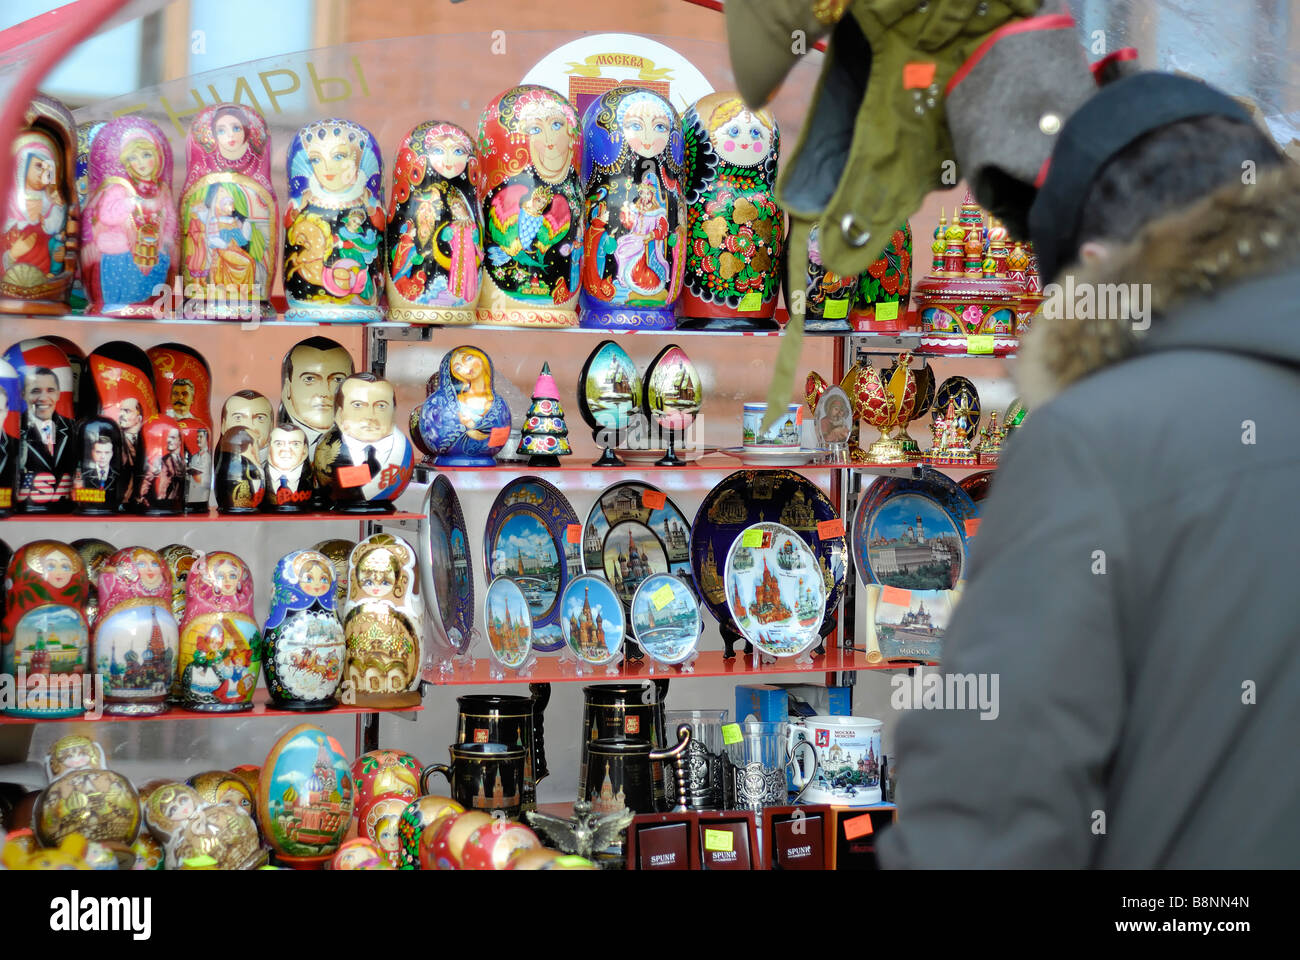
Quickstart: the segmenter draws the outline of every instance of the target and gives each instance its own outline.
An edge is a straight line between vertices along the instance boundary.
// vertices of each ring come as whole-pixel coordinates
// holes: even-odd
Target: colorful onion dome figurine
[[[651,91],[620,86],[603,94],[587,108],[583,118],[583,178],[586,214],[582,273],[581,320],[583,327],[608,328],[670,329],[675,325],[673,306],[681,290],[685,261],[686,207],[682,192],[684,152],[680,119],[670,103]]]
[[[494,388],[495,372],[490,358],[480,348],[459,345],[443,357],[436,380],[437,386],[420,407],[419,432],[424,443],[435,455],[437,464],[447,466],[492,466],[497,452],[507,443],[512,417],[505,400]]]
[[[82,218],[81,279],[87,300],[86,313],[116,316],[154,316],[156,298],[170,287],[176,274],[179,248],[176,207],[172,189],[172,150],[161,128],[145,118],[127,116],[106,122],[91,144],[87,175],[88,197]]]
[[[265,624],[263,657],[268,689],[274,704],[281,709],[310,710],[328,709],[336,704],[335,694],[342,681],[347,653],[343,629],[335,608],[335,577],[331,560],[314,550],[297,550],[279,560],[274,573],[271,611]]]
[[[154,715],[167,711],[166,701],[178,672],[179,628],[172,610],[172,583],[167,564],[157,552],[143,547],[131,547],[115,552],[101,567],[97,580],[99,611],[94,628],[94,651],[96,671],[105,678],[105,713],[116,715]]]
[[[260,667],[262,642],[259,627],[253,616],[253,582],[247,565],[236,555],[226,552],[200,554],[187,577],[187,604],[181,630],[181,643],[178,669],[181,675],[182,705],[187,709],[203,712],[230,712],[250,709]]]
[[[563,96],[537,84],[511,88],[493,100],[480,117],[477,140],[480,165],[479,197],[482,204],[486,263],[477,316],[479,323],[513,326],[576,327],[582,253],[582,198],[577,169],[582,153],[582,136],[576,112]]]
[[[251,319],[274,316],[269,300],[279,249],[279,220],[277,203],[270,177],[270,144],[266,121],[255,109],[227,102],[200,111],[192,121],[187,140],[187,172],[180,210],[186,318]]]
[[[285,234],[284,281],[288,309],[285,319],[367,322],[383,318],[378,305],[382,279],[384,218],[382,196],[382,159],[374,136],[362,126],[343,119],[323,119],[302,127],[290,143],[286,161],[289,189],[284,218]]]
[[[479,160],[470,134],[454,124],[430,121],[415,126],[402,141],[394,166],[393,189],[387,219],[387,292],[390,320],[408,322],[473,323],[479,293],[483,251],[482,214],[477,190],[481,174]]]
[[[349,559],[348,590],[342,613],[348,653],[347,681],[358,705],[385,707],[411,706],[421,702],[419,685],[423,663],[423,611],[416,568],[416,553],[405,540],[380,532],[359,542]]]
[[[393,512],[393,503],[409,484],[413,457],[413,446],[397,425],[395,410],[395,390],[390,382],[369,373],[357,373],[343,380],[335,396],[335,426],[319,441],[314,458],[315,481],[337,511],[355,513]]]

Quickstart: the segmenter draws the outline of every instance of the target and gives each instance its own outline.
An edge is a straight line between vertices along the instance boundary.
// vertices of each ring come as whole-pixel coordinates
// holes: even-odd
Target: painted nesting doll
[[[313,508],[314,474],[309,459],[309,447],[305,433],[300,427],[292,424],[281,424],[272,429],[268,457],[264,472],[265,492],[262,501],[262,508],[273,512],[288,513],[309,511]]]
[[[382,159],[374,136],[362,126],[343,119],[323,119],[302,127],[290,143],[286,160],[289,193],[284,216],[285,236],[284,279],[288,309],[285,319],[343,322],[371,322],[383,319],[378,305],[383,266],[382,249],[385,224],[382,199]]]
[[[98,347],[88,356],[89,374],[99,400],[99,414],[117,422],[122,434],[122,456],[124,471],[123,502],[127,510],[139,510],[141,481],[146,469],[146,460],[143,441],[145,424],[160,413],[153,387],[152,365],[144,351],[127,341],[111,341]]]
[[[357,373],[343,380],[335,396],[336,424],[318,443],[314,459],[315,481],[336,511],[351,513],[381,513],[394,511],[393,503],[409,484],[413,459],[413,447],[398,425],[395,412],[395,391],[391,383],[368,373]]]
[[[33,98],[22,117],[22,126],[10,147],[15,165],[5,197],[3,235],[0,239],[0,313],[54,315],[68,313],[72,286],[78,260],[79,208],[75,187],[77,136],[75,123],[67,107],[52,98],[39,95]]]
[[[87,187],[88,197],[83,213],[80,260],[81,278],[87,299],[87,313],[114,316],[154,316],[154,301],[171,286],[176,270],[178,250],[178,224],[172,189],[172,150],[160,127],[144,118],[127,116],[107,122],[96,135],[90,150]]]
[[[324,710],[336,705],[335,694],[342,680],[347,653],[343,629],[335,609],[335,580],[333,566],[327,557],[313,550],[299,550],[286,555],[277,564],[273,578],[274,589],[270,613],[265,625],[263,658],[268,689],[276,708],[299,710]]]
[[[850,316],[855,329],[877,332],[895,332],[907,329],[907,312],[910,296],[913,240],[910,225],[905,221],[894,232],[881,256],[859,275]]]
[[[199,793],[187,784],[175,782],[160,785],[150,795],[144,806],[144,820],[151,834],[164,848],[166,869],[180,869],[186,861],[203,855],[215,862],[217,869],[232,870],[254,869],[266,863],[267,853],[262,849],[256,821],[232,802],[205,803]]]
[[[266,462],[269,449],[270,433],[276,421],[270,401],[264,395],[252,390],[240,390],[228,397],[222,408],[220,428],[223,435],[234,427],[244,427],[254,437],[257,463],[262,464]]]
[[[201,554],[192,567],[187,582],[187,604],[182,624],[178,668],[181,677],[182,705],[187,709],[203,712],[230,712],[250,709],[261,663],[261,634],[253,613],[253,582],[247,565],[236,555],[226,552]]]
[[[389,320],[449,324],[474,322],[483,260],[482,214],[476,186],[481,172],[471,135],[454,124],[431,121],[417,125],[405,137],[399,149],[393,173],[393,191],[387,217],[387,262],[386,277]]]
[[[283,357],[279,419],[281,423],[289,422],[302,429],[308,441],[309,459],[314,453],[321,436],[334,426],[335,418],[334,396],[340,383],[355,372],[352,356],[342,345],[331,339],[315,336],[295,344]]]
[[[809,232],[807,273],[804,287],[805,303],[805,330],[812,332],[829,332],[840,333],[852,331],[850,319],[859,278],[842,276],[827,269],[821,259],[818,238],[818,227],[815,223]],[[787,290],[794,285],[788,284]]]
[[[17,549],[10,560],[6,574],[7,595],[4,618],[0,626],[0,666],[5,674],[16,679],[13,701],[3,712],[13,716],[46,719],[81,716],[86,708],[83,684],[90,656],[89,627],[83,611],[89,595],[89,581],[84,564],[76,551],[70,545],[51,540],[38,540]]]
[[[167,565],[172,587],[172,595],[171,608],[178,623],[183,619],[186,599],[186,585],[189,572],[197,558],[196,552],[186,545],[173,543],[161,548],[159,554]]]
[[[88,182],[90,151],[94,137],[105,124],[104,121],[77,124],[77,145],[75,163],[75,184],[79,210],[85,210],[88,197]],[[86,304],[86,297],[80,274],[80,262],[78,257],[77,270],[71,294],[71,304],[74,310],[84,311]]]
[[[229,429],[221,437],[213,477],[213,485],[218,512],[232,514],[257,512],[265,495],[265,479],[258,459],[256,438],[248,428],[237,426]]]
[[[714,93],[700,99],[684,116],[688,223],[685,286],[677,307],[678,327],[718,329],[777,329],[774,317],[779,291],[784,240],[784,216],[775,199],[774,188],[779,151],[779,132],[774,116],[767,110],[751,111],[736,93]]]
[[[310,549],[323,554],[330,560],[334,571],[335,587],[335,611],[341,612],[347,596],[349,558],[357,542],[344,539],[327,539],[313,545]]]
[[[41,338],[59,348],[66,358],[71,372],[71,386],[73,415],[78,419],[95,415],[99,412],[99,400],[93,379],[90,374],[89,360],[82,348],[66,337],[48,334],[43,334]]]
[[[169,416],[159,415],[148,419],[141,431],[140,461],[135,499],[136,508],[143,514],[154,516],[177,515],[184,511],[186,486],[186,467],[179,423]]]
[[[120,510],[126,481],[123,458],[123,445],[121,431],[113,420],[102,417],[90,417],[77,422],[75,447],[80,456],[74,474],[72,494],[75,513],[87,515],[115,514]]]
[[[130,547],[116,552],[101,566],[97,581],[100,610],[94,629],[95,671],[104,678],[104,710],[106,714],[144,716],[166,712],[166,700],[178,671],[179,627],[172,610],[172,582],[166,563],[157,552],[143,547]]]
[[[576,313],[582,258],[582,200],[577,168],[582,152],[582,138],[577,115],[567,100],[555,91],[536,85],[523,85],[506,91],[491,102],[479,120],[477,141],[480,164],[479,195],[483,206],[485,274],[478,304],[477,322],[513,326],[569,327],[577,325]]]
[[[492,361],[481,349],[470,346],[460,346],[448,352],[441,361],[436,388],[424,401],[419,412],[419,432],[425,446],[435,454],[437,464],[448,466],[492,466],[495,462],[495,456],[508,440],[512,417],[506,400],[492,389],[495,377]]]
[[[185,464],[185,502],[187,512],[207,512],[210,498],[214,448],[220,434],[214,435],[211,410],[211,372],[206,360],[194,349],[182,344],[168,343],[149,348],[146,353],[152,365],[155,393],[162,411],[176,420],[180,426],[182,449],[180,455]]]
[[[3,355],[21,379],[21,404],[10,410],[6,422],[6,432],[16,439],[13,470],[14,510],[27,513],[63,512],[70,508],[72,481],[78,454],[74,441],[73,399],[71,390],[72,372],[66,357],[57,346],[41,338],[33,338],[13,345]]]
[[[22,426],[24,406],[22,381],[17,370],[0,354],[0,518],[6,517],[12,509],[18,441]]]
[[[225,103],[202,110],[192,121],[187,140],[187,174],[179,211],[182,234],[182,263],[186,298],[199,316],[216,319],[245,319],[274,316],[269,300],[276,269],[279,235],[278,209],[270,177],[270,144],[266,121],[257,111],[247,106]]]
[[[44,847],[57,847],[67,837],[75,833],[93,843],[131,845],[136,839],[142,820],[141,804],[138,793],[126,777],[107,768],[103,748],[90,738],[74,734],[58,739],[47,752],[45,767],[51,781],[37,798],[32,811],[32,825],[37,838]]]
[[[407,707],[420,703],[419,685],[423,660],[423,614],[416,572],[416,553],[405,540],[380,532],[361,541],[353,550],[349,560],[348,591],[342,614],[347,647],[347,681],[358,705],[381,707]]]
[[[680,119],[670,103],[651,91],[620,86],[605,93],[588,107],[583,118],[583,178],[586,210],[582,265],[581,326],[602,329],[674,329],[674,302],[681,291],[685,258],[686,210],[682,192],[684,149]]]
[[[72,542],[71,546],[76,550],[86,568],[89,581],[89,595],[85,609],[87,623],[92,629],[96,621],[99,609],[97,583],[99,572],[105,562],[116,552],[116,548],[105,541],[94,538],[83,538]],[[0,615],[4,609],[0,607]],[[4,562],[7,566],[7,556]]]

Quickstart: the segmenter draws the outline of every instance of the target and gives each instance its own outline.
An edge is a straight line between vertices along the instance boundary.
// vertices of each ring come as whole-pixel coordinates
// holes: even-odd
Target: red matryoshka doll
[[[141,465],[139,469],[135,503],[138,510],[147,515],[177,515],[183,513],[185,502],[186,467],[179,423],[169,416],[160,415],[149,418],[141,432]]]
[[[329,864],[330,870],[360,870],[391,869],[391,865],[371,840],[364,837],[356,837],[346,841],[336,851]]]
[[[152,366],[146,353],[134,344],[124,341],[113,341],[97,347],[88,357],[89,374],[98,396],[100,415],[116,422],[122,434],[122,457],[125,477],[123,487],[123,502],[127,510],[138,510],[140,506],[140,486],[146,467],[143,438],[145,423],[160,413],[153,388]]]
[[[907,312],[910,299],[913,239],[909,224],[905,221],[893,233],[882,255],[857,278],[850,318],[855,330],[874,332],[895,332],[907,329]]]
[[[686,163],[686,200],[689,207],[685,288],[678,302],[678,327],[697,329],[778,329],[774,317],[780,287],[785,215],[775,202],[774,186],[779,152],[779,132],[774,118],[768,110],[750,110],[737,93],[714,93],[700,99],[683,117]]]
[[[400,832],[401,818],[408,802],[405,798],[391,795],[378,799],[369,806],[364,815],[358,814],[358,832],[373,843],[390,868],[399,869],[403,865]]]
[[[352,552],[349,565],[348,594],[342,612],[348,655],[347,679],[358,705],[382,707],[410,706],[420,704],[419,686],[423,656],[423,608],[419,594],[415,552],[405,540],[380,532],[361,541]]]
[[[89,417],[77,422],[75,443],[79,456],[74,474],[72,494],[75,513],[86,515],[114,515],[121,510],[126,482],[121,431],[115,422],[105,417]]]
[[[167,565],[156,551],[142,547],[129,547],[118,551],[102,565],[98,575],[99,612],[94,627],[95,671],[104,678],[105,714],[142,716],[166,712],[166,700],[175,677],[179,642],[179,628],[171,607],[172,585]]]
[[[202,110],[192,122],[187,140],[187,173],[180,208],[183,270],[187,316],[220,319],[251,319],[274,316],[269,300],[276,273],[279,233],[278,209],[270,177],[270,145],[266,122],[257,111],[247,106],[225,103]]]
[[[369,810],[378,800],[388,797],[394,797],[408,803],[418,796],[419,777],[421,765],[413,755],[400,750],[385,749],[368,752],[354,760],[351,770],[356,792],[356,814],[359,821],[364,821]]]
[[[311,550],[298,550],[280,559],[274,572],[271,608],[263,631],[266,684],[276,708],[307,711],[329,709],[336,705],[335,695],[343,679],[346,656],[344,633],[335,609],[334,574],[331,562],[324,555]]]
[[[72,482],[78,453],[75,447],[72,371],[65,354],[55,345],[42,338],[33,338],[13,345],[3,355],[21,379],[21,402],[16,410],[11,409],[6,419],[6,432],[16,439],[13,469],[13,504],[16,511],[29,513],[64,512],[70,508]]]
[[[126,116],[107,122],[96,135],[90,150],[87,187],[88,197],[82,218],[81,277],[87,300],[86,313],[113,316],[153,316],[157,297],[167,295],[175,277],[178,251],[178,225],[172,189],[172,150],[160,127],[145,118]]]
[[[84,612],[89,594],[89,580],[82,559],[70,545],[51,540],[37,540],[18,549],[10,559],[6,574],[6,601],[4,618],[0,626],[0,669],[15,680],[12,704],[3,711],[10,716],[49,719],[82,716],[89,694],[83,682],[90,657],[89,628]]]
[[[555,91],[534,84],[512,88],[492,101],[480,118],[477,137],[480,162],[479,194],[483,207],[485,273],[478,303],[477,322],[511,326],[569,327],[577,325],[576,313],[582,258],[582,198],[577,169],[582,153],[582,137],[577,115],[567,100]]]
[[[431,121],[413,127],[401,143],[393,172],[393,190],[387,218],[388,257],[386,274],[389,320],[449,324],[474,322],[483,258],[482,217],[477,190],[481,167],[470,134],[454,124]]]
[[[683,139],[678,114],[666,100],[649,90],[618,86],[590,104],[583,117],[583,177],[586,213],[582,271],[581,326],[602,329],[674,329],[674,304],[681,290],[685,257],[686,207],[682,197]]]
[[[213,451],[220,436],[214,433],[211,411],[211,374],[207,362],[198,352],[183,344],[169,343],[149,348],[146,352],[152,366],[155,391],[162,412],[172,417],[180,425],[182,446],[181,457],[185,463],[185,503],[187,512],[207,512],[211,488]]]
[[[382,197],[382,159],[374,136],[362,126],[343,119],[325,119],[303,126],[291,141],[286,159],[289,191],[284,218],[285,234],[284,281],[288,308],[286,319],[343,322],[370,322],[384,319],[378,306],[383,274],[382,248],[385,225]]]
[[[3,233],[0,237],[0,313],[56,315],[67,313],[78,259],[79,207],[76,192],[76,125],[66,106],[51,98],[39,95],[32,99],[22,118],[22,126],[11,146],[14,164],[10,183],[4,185]]]
[[[225,551],[200,555],[191,568],[187,583],[187,604],[182,624],[178,669],[181,675],[182,705],[187,709],[202,712],[230,712],[250,709],[261,665],[261,636],[259,626],[253,615],[253,582],[247,565],[236,555]]]

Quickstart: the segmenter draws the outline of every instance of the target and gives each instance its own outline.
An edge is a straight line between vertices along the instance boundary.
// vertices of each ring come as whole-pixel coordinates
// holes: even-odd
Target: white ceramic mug
[[[793,758],[795,788],[802,790],[801,799],[805,803],[847,806],[866,806],[881,803],[880,772],[882,755],[881,722],[870,718],[842,716],[815,716],[790,720],[788,734],[788,748]],[[798,744],[807,741],[814,750],[794,750]]]

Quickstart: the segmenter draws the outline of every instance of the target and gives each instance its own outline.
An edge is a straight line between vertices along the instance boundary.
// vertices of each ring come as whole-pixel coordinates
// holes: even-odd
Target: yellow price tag
[[[741,298],[738,309],[743,312],[750,312],[762,309],[762,296],[761,291],[754,290],[747,293]]]
[[[878,321],[897,320],[900,301],[896,300],[876,303],[874,311],[874,320]]]
[[[826,301],[824,308],[823,315],[824,319],[842,319],[848,316],[849,301],[845,299],[831,301],[831,300]]]
[[[741,730],[739,725],[733,723],[722,725],[722,733],[724,745],[730,745],[741,742],[742,738]]]
[[[968,355],[992,355],[994,352],[994,335],[968,335],[967,339],[968,343],[967,351]]]
[[[733,833],[727,831],[705,828],[704,833],[704,845],[706,851],[725,852],[733,852]]]
[[[741,543],[743,547],[750,548],[761,548],[763,541],[763,531],[760,529],[748,529],[742,533]]]
[[[674,598],[674,593],[671,584],[665,584],[650,595],[651,599],[654,604],[656,609],[661,609],[670,603]]]

